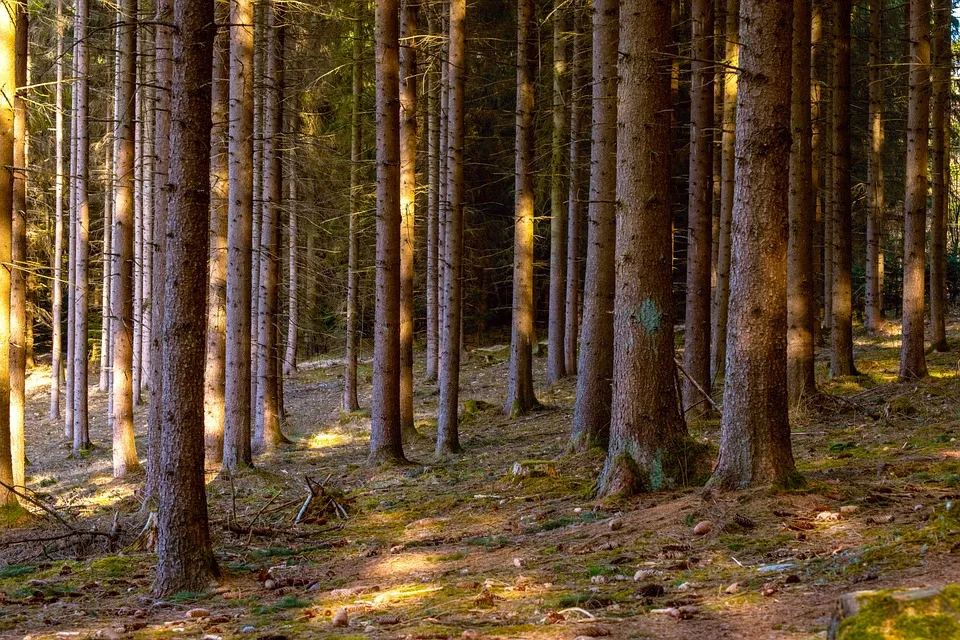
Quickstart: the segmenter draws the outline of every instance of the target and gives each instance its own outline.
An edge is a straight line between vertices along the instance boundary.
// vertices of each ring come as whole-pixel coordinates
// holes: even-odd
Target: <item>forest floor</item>
[[[960,521],[952,502],[960,497],[960,375],[958,352],[929,355],[931,377],[916,383],[896,383],[899,340],[895,325],[887,335],[856,337],[858,377],[827,381],[825,361],[817,363],[823,388],[838,398],[793,418],[795,456],[809,483],[805,490],[718,493],[697,488],[661,492],[624,501],[595,501],[593,483],[603,462],[603,454],[565,455],[576,383],[537,387],[544,410],[515,421],[500,413],[506,375],[506,346],[474,350],[464,368],[462,397],[467,403],[461,439],[465,454],[437,461],[429,437],[407,448],[411,466],[380,469],[365,466],[369,414],[341,415],[342,364],[333,360],[306,364],[286,385],[287,433],[295,443],[257,461],[257,469],[229,478],[208,473],[211,524],[223,577],[208,593],[181,593],[159,601],[150,595],[154,555],[129,549],[144,521],[135,493],[143,477],[113,480],[103,394],[92,392],[92,439],[100,446],[79,460],[73,459],[57,425],[46,419],[48,372],[38,368],[28,379],[28,485],[66,524],[38,510],[0,532],[0,637],[63,638],[444,638],[822,638],[837,596],[852,590],[900,586],[936,586],[960,580]],[[427,436],[435,432],[436,391],[418,383],[415,404],[419,430]],[[326,499],[315,499],[300,525],[293,522],[306,496],[305,475],[323,484],[347,516]],[[532,466],[548,472],[540,477],[515,478],[510,472],[515,461],[553,461]],[[717,443],[719,420],[710,418],[690,425],[696,436]],[[115,521],[122,528],[114,541],[70,531],[110,530]],[[369,406],[370,363],[361,366],[362,406]],[[145,410],[137,413],[138,444],[144,451]],[[713,523],[710,532],[696,536],[692,529],[703,520]],[[954,323],[950,335],[954,349],[960,347],[960,326]],[[544,358],[536,358],[537,380],[544,380]]]

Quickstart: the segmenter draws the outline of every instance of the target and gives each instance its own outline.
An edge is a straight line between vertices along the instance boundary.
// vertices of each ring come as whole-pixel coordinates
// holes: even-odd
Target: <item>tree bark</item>
[[[449,0],[449,17],[447,121],[446,178],[444,182],[447,187],[445,203],[440,210],[448,217],[443,227],[445,237],[443,248],[445,252],[443,318],[441,336],[440,357],[437,455],[460,453],[458,417],[462,319],[462,260],[464,193],[465,89],[465,34],[466,0]]]
[[[55,100],[55,149],[56,158],[55,181],[55,226],[52,295],[52,327],[50,401],[48,416],[50,420],[60,420],[60,391],[62,360],[62,314],[63,244],[63,205],[65,176],[63,172],[64,158],[64,118],[63,114],[64,76],[64,35],[63,0],[57,0],[57,48]],[[72,440],[72,433],[64,434]]]
[[[524,415],[538,406],[533,387],[532,350],[537,338],[534,329],[533,281],[534,223],[534,190],[533,175],[534,149],[534,117],[535,100],[534,81],[536,53],[534,34],[534,0],[518,0],[516,154],[512,327],[510,371],[504,412],[513,417]]]
[[[101,261],[102,265],[101,318],[100,353],[100,365],[98,389],[101,393],[108,391],[109,387],[110,361],[111,353],[110,343],[112,334],[110,293],[112,284],[111,277],[111,266],[113,207],[113,122],[115,115],[111,110],[111,119],[110,130],[105,137],[105,174],[104,189],[103,236]]]
[[[826,56],[825,67],[825,80],[821,88],[821,152],[823,160],[824,181],[823,204],[823,271],[824,341],[829,336],[832,348],[833,304],[834,300],[833,289],[834,285],[835,253],[836,236],[835,231],[835,200],[834,140],[834,122],[835,112],[833,106],[836,82],[835,39],[835,26],[836,14],[835,3],[827,1],[822,4],[823,22],[823,39],[821,47]]]
[[[791,76],[781,71],[791,68],[792,48],[793,0],[742,0],[740,41],[752,45],[741,50],[736,137],[737,170],[733,219],[729,333],[719,459],[713,481],[720,486],[734,488],[770,483],[790,486],[798,481],[791,449],[786,377],[787,299],[786,295],[788,222],[782,214],[788,207],[789,176],[783,169],[788,166],[791,146],[790,121]]]
[[[616,102],[617,88],[618,0],[594,0],[593,23],[593,86],[591,136],[591,163],[588,214],[588,238],[583,303],[582,333],[579,353],[577,389],[571,445],[572,450],[583,451],[595,446],[606,447],[609,437],[613,348],[614,271],[617,117]]]
[[[670,2],[666,0],[623,0],[620,10],[620,50],[624,53],[619,66],[618,149],[617,200],[620,204],[617,225],[616,298],[614,308],[614,368],[610,445],[599,488],[599,495],[629,494],[644,490],[659,490],[685,481],[686,428],[678,403],[672,306],[672,260],[671,163],[661,161],[672,154],[672,101],[668,51],[672,44]],[[700,4],[694,8],[695,42],[697,29],[713,23],[708,18],[709,8]],[[698,74],[694,75],[694,111],[703,104],[697,104]],[[702,113],[694,116],[696,129],[704,125]],[[710,162],[703,180],[709,186]],[[705,263],[709,274],[709,244]],[[709,207],[704,215],[709,226]]]
[[[438,228],[440,204],[440,156],[441,152],[439,95],[440,91],[440,75],[437,68],[431,65],[425,76],[428,83],[427,96],[428,191],[427,218],[426,315],[426,378],[428,382],[435,381],[438,375],[439,333],[439,298],[442,294],[438,281],[440,255],[438,249]],[[431,42],[438,37],[435,14],[428,6],[428,20],[429,38]],[[436,62],[437,66],[443,62]]]
[[[550,280],[549,287],[548,362],[548,380],[553,384],[567,375],[564,347],[566,322],[565,313],[567,241],[567,205],[565,201],[565,145],[569,140],[569,118],[567,110],[569,73],[567,61],[567,10],[563,0],[555,0],[553,11],[553,112],[551,174]]]
[[[298,185],[299,176],[296,158],[291,155],[288,161],[289,178],[288,183],[288,214],[289,218],[288,227],[288,278],[287,282],[288,292],[288,314],[287,339],[282,372],[284,376],[294,376],[297,372],[299,333],[299,262],[300,258],[299,247],[299,208]],[[292,137],[299,133],[295,128],[289,132]],[[282,390],[282,377],[279,381]]]
[[[251,274],[253,185],[253,0],[230,0],[230,75],[228,233],[226,329],[225,412],[223,468],[230,471],[242,466],[252,466],[251,437]]]
[[[417,116],[417,17],[419,9],[419,0],[402,0],[400,15],[400,38],[401,44],[399,58],[400,72],[400,205],[401,209],[400,268],[400,419],[403,440],[407,442],[418,437],[414,426],[413,401],[414,271],[414,263],[417,150],[418,131]]]
[[[400,235],[401,220],[400,183],[399,58],[399,0],[380,0],[375,8],[377,156],[376,223],[376,305],[375,309],[372,418],[369,460],[372,464],[403,461],[401,440],[400,403]]]
[[[930,94],[930,29],[929,24],[930,0],[910,0],[910,53],[907,152],[905,175],[906,184],[903,277],[902,347],[899,377],[904,380],[921,378],[927,375],[924,347],[924,286],[928,165]]]
[[[790,407],[807,401],[816,394],[814,332],[815,313],[813,259],[814,210],[811,171],[811,96],[809,90],[811,50],[811,0],[794,0],[791,124],[793,139],[790,161],[789,226],[787,296],[787,384]]]
[[[949,196],[948,191],[950,116],[950,77],[952,69],[951,60],[951,22],[952,0],[935,0],[934,11],[934,32],[932,36],[933,57],[932,78],[932,197],[930,252],[930,316],[932,348],[939,352],[949,351],[946,335],[947,279],[946,274],[947,213]]]
[[[573,40],[570,77],[569,142],[567,218],[567,237],[564,345],[564,367],[567,375],[576,375],[577,368],[580,322],[580,240],[584,205],[582,190],[582,180],[586,146],[582,138],[585,107],[585,89],[588,83],[585,72],[588,67],[587,39],[584,32],[585,11],[580,0],[576,0],[572,6],[573,16]]]
[[[15,62],[16,56],[16,15],[18,3],[13,0],[1,0],[0,5],[0,344],[10,344],[10,301],[12,244],[12,222],[14,211],[14,133],[15,120],[14,105],[16,86]],[[10,412],[10,373],[9,358],[0,356],[0,481],[11,487],[13,483],[13,473],[11,453]],[[17,499],[15,494],[0,485],[0,506],[17,505]]]
[[[27,167],[26,149],[27,119],[27,101],[24,94],[27,90],[28,44],[29,21],[26,4],[18,3],[16,7],[16,49],[15,72],[17,89],[14,105],[14,142],[13,209],[11,255],[10,330],[9,354],[10,382],[10,441],[12,464],[13,485],[23,491],[25,487],[25,454],[24,423],[26,368],[27,273]]]
[[[823,28],[823,15],[821,0],[812,0],[811,5],[810,111],[811,115],[811,182],[814,213],[813,283],[814,293],[813,328],[815,347],[823,342],[822,324],[824,305],[822,284],[823,280],[824,221],[823,192],[821,185],[823,158],[822,132],[821,67],[823,52],[822,36]]]
[[[865,328],[870,332],[877,332],[883,328],[882,289],[883,256],[882,243],[885,213],[884,170],[883,158],[885,138],[884,113],[885,87],[883,69],[883,24],[884,0],[871,0],[870,7],[871,26],[869,52],[870,60],[868,73],[869,89],[869,103],[868,124],[870,131],[870,146],[868,167],[867,242],[865,307]]]
[[[710,367],[710,330],[712,222],[714,98],[713,87],[713,54],[714,0],[695,0],[692,6],[691,83],[691,117],[690,134],[688,234],[684,348],[684,365],[691,378],[684,378],[683,395],[683,408],[688,412],[701,406],[699,413],[707,413],[710,408],[697,387],[707,390],[711,388]]]
[[[76,253],[77,206],[77,141],[75,121],[78,92],[75,86],[71,89],[70,131],[70,141],[68,179],[68,211],[67,228],[68,238],[67,315],[67,341],[65,355],[65,393],[64,430],[67,441],[72,445],[74,438],[74,371],[73,360],[74,356],[75,312],[76,294],[75,289],[76,267],[75,257]],[[71,68],[71,78],[74,83],[77,76],[77,57],[74,53]]]
[[[361,137],[361,124],[360,101],[362,88],[361,60],[363,53],[363,42],[360,36],[360,26],[362,22],[362,4],[358,0],[353,51],[352,105],[351,114],[351,147],[348,244],[346,322],[346,339],[344,388],[342,404],[342,409],[347,413],[359,410],[357,391],[357,358],[358,338],[357,334],[358,260],[359,248],[358,241],[360,185]]]
[[[154,590],[156,595],[205,590],[211,579],[219,575],[208,527],[204,465],[203,403],[205,386],[197,373],[203,365],[205,346],[205,305],[209,215],[209,183],[213,43],[216,30],[213,0],[174,0],[174,55],[170,158],[170,210],[167,214],[163,336],[165,365],[162,386],[164,444],[161,455],[160,507],[158,511],[158,563]]]

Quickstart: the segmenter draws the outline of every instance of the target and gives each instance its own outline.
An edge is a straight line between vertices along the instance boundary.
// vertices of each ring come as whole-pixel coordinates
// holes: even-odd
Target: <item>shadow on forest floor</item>
[[[464,368],[462,399],[472,402],[463,429],[464,456],[436,461],[427,437],[407,449],[412,466],[375,470],[364,465],[369,419],[362,413],[345,417],[339,412],[341,366],[334,360],[311,365],[286,382],[287,432],[296,443],[256,462],[258,468],[230,480],[208,475],[212,529],[224,579],[208,593],[182,593],[160,602],[150,596],[153,556],[145,553],[111,554],[97,541],[71,539],[23,545],[11,542],[62,532],[54,521],[38,517],[0,534],[0,637],[181,637],[567,638],[608,635],[614,638],[810,638],[823,632],[838,594],[861,588],[938,585],[960,580],[960,521],[949,507],[960,495],[960,380],[957,352],[929,355],[931,377],[918,383],[896,383],[899,335],[864,336],[857,335],[858,377],[827,381],[823,362],[817,366],[824,390],[840,398],[793,417],[795,456],[810,485],[803,491],[716,493],[693,489],[664,492],[619,502],[596,502],[591,493],[603,454],[563,455],[575,391],[573,380],[537,392],[547,409],[517,421],[499,414],[506,368],[503,349],[476,350]],[[112,480],[103,394],[92,392],[92,439],[102,446],[80,460],[71,459],[58,425],[46,420],[46,371],[31,373],[28,433],[29,487],[78,527],[108,528],[117,512],[128,544],[143,525],[134,491],[142,478]],[[349,518],[314,512],[308,524],[292,524],[305,495],[304,475],[342,493]],[[433,387],[419,385],[415,399],[419,430],[432,436],[437,397]],[[508,475],[513,461],[553,459],[557,474],[518,480]],[[717,442],[719,424],[709,418],[691,425],[695,435]],[[361,368],[362,406],[369,406],[369,366]],[[137,410],[138,443],[142,452],[145,411]],[[699,537],[692,528],[706,519],[713,526]],[[333,626],[335,613],[347,614],[347,627]],[[536,359],[537,377],[544,380],[544,358]],[[960,327],[953,325],[951,338],[960,346]]]

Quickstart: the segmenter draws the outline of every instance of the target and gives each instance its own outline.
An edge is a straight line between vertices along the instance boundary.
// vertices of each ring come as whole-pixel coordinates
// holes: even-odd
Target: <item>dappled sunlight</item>
[[[437,567],[436,558],[424,552],[417,552],[405,551],[401,554],[384,556],[380,558],[367,570],[366,575],[373,578],[382,579],[388,578],[394,580],[416,577],[418,573],[428,573]]]
[[[358,443],[358,439],[355,435],[341,432],[318,432],[310,436],[305,440],[308,448],[313,450],[324,449],[332,447]]]

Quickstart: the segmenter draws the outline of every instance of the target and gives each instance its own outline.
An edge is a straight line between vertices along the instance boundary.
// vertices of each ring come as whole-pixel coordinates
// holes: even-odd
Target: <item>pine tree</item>
[[[16,88],[15,62],[16,56],[16,23],[17,3],[13,0],[1,0],[0,5],[0,344],[10,344],[10,290],[12,251],[12,221],[14,213],[13,183],[14,149],[14,103]],[[9,358],[0,357],[0,481],[9,487],[14,484],[11,452],[10,410],[10,379]],[[15,505],[17,501],[16,495],[0,485],[0,506]]]
[[[880,330],[883,325],[883,286],[883,255],[882,242],[885,213],[884,168],[883,160],[885,136],[884,109],[885,84],[883,70],[884,61],[883,50],[883,24],[884,0],[871,0],[870,7],[871,26],[869,51],[870,61],[868,73],[869,79],[869,115],[870,149],[868,167],[867,247],[866,268],[865,313],[864,323],[867,330],[873,332]]]
[[[564,349],[566,321],[565,299],[567,279],[566,269],[567,251],[567,213],[565,181],[565,147],[569,139],[569,117],[567,105],[568,96],[567,87],[569,76],[566,41],[567,35],[567,11],[562,0],[556,0],[553,10],[553,113],[550,192],[551,208],[548,349],[548,379],[552,384],[567,375]]]

